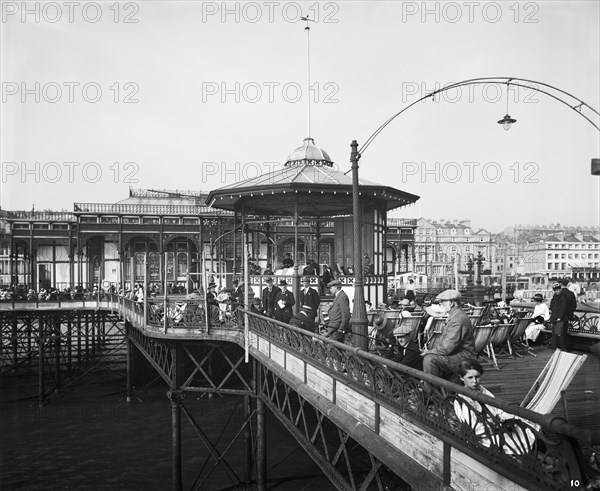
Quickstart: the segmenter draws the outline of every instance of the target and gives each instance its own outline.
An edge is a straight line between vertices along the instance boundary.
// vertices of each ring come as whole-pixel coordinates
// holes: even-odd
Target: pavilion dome
[[[295,149],[289,156],[285,166],[300,165],[304,164],[307,165],[323,165],[331,167],[333,163],[328,153],[322,149],[315,146],[313,138],[304,138],[303,145]]]

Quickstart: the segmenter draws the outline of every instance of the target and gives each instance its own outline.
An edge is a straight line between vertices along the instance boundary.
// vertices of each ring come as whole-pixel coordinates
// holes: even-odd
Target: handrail
[[[455,393],[467,396],[471,399],[502,410],[533,422],[551,431],[567,435],[589,444],[591,440],[591,434],[589,430],[580,428],[555,415],[544,415],[534,412],[522,407],[517,403],[508,402],[473,391],[451,382],[387,359],[365,350],[332,340],[316,333],[311,333],[304,330],[269,318],[269,322],[276,323],[279,327],[335,345],[339,349],[366,359],[378,365],[384,365],[397,371]],[[249,316],[265,321],[264,317],[247,310]]]

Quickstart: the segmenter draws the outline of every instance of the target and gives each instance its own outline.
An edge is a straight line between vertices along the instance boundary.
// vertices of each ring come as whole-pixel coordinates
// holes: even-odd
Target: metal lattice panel
[[[269,408],[326,474],[327,478],[340,490],[372,489],[385,490],[392,484],[398,485],[402,481],[383,466],[377,458],[331,420],[322,412],[312,405],[278,377],[275,373],[260,365],[261,378],[259,393]]]
[[[251,376],[250,366],[244,363],[244,351],[239,347],[231,343],[189,343],[183,345],[184,358],[183,365],[183,376],[185,380],[182,385],[183,390],[207,392],[229,392],[250,393],[254,392]]]

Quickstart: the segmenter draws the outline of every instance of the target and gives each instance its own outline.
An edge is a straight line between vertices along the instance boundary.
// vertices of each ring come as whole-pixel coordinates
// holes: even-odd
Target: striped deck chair
[[[509,342],[511,346],[520,348],[526,350],[526,354],[527,353],[535,357],[537,356],[533,351],[533,350],[525,340],[524,342],[524,334],[526,328],[532,320],[532,312],[527,312],[523,317],[516,319],[514,327],[511,332],[509,338]],[[523,357],[518,353],[517,349],[511,349],[512,353],[519,357]]]
[[[411,317],[400,317],[397,324],[395,330],[394,328],[393,334],[396,338],[399,334],[411,332],[410,339],[416,341],[419,334],[418,329],[423,318],[423,315],[411,315]]]
[[[482,353],[485,348],[489,346],[491,338],[494,333],[496,326],[489,324],[487,325],[483,325],[475,326],[473,331],[475,344],[475,350],[478,355]]]
[[[447,317],[437,318],[432,316],[429,320],[424,333],[426,341],[425,343],[427,349],[433,349],[440,339],[443,328],[447,320]]]
[[[512,356],[512,353],[509,340],[509,336],[512,330],[513,330],[514,324],[505,324],[501,323],[496,325],[494,330],[490,338],[487,351],[492,359],[495,370],[500,370],[497,361],[497,356],[494,348],[503,347],[506,342],[507,348],[508,346],[509,355]]]
[[[561,397],[587,358],[585,354],[579,355],[562,351],[557,349],[553,354],[525,397],[520,406],[542,414],[547,414],[551,413]]]

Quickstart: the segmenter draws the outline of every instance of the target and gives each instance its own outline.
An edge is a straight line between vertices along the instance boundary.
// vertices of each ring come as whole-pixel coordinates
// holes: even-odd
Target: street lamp
[[[353,346],[366,350],[368,349],[368,324],[365,304],[364,291],[362,245],[362,211],[360,206],[359,195],[358,164],[360,157],[357,140],[353,140],[351,144],[351,158],[353,201],[353,231],[355,276],[354,279],[354,301],[351,324],[353,327]]]
[[[499,119],[498,124],[501,124],[504,129],[504,130],[508,131],[510,128],[512,124],[516,122],[516,119],[511,118],[509,114],[508,115],[509,98],[510,80],[508,80],[506,86],[507,84],[506,101],[506,113],[504,117],[500,120]]]
[[[353,319],[351,323],[356,327],[355,333],[359,336],[354,341],[354,345],[363,349],[368,348],[366,311],[364,303],[363,278],[363,268],[361,248],[361,224],[358,177],[358,162],[361,156],[380,133],[399,116],[412,107],[429,98],[434,99],[437,94],[460,87],[486,83],[507,84],[507,114],[498,122],[507,131],[516,120],[508,115],[508,103],[510,83],[514,86],[532,90],[546,95],[565,105],[573,110],[600,131],[600,126],[583,113],[583,108],[593,113],[591,117],[599,117],[600,113],[578,98],[563,90],[543,82],[513,77],[482,77],[480,78],[470,79],[447,85],[429,93],[408,105],[390,117],[365,141],[359,154],[357,141],[353,140],[351,144],[351,160],[353,199],[353,221],[354,259],[355,271]],[[592,174],[600,175],[600,167],[597,159],[592,159]],[[472,274],[473,261],[471,257],[470,262],[470,273]],[[471,275],[469,287],[473,287]],[[413,255],[413,270],[415,259]]]

